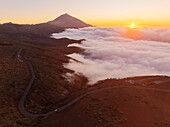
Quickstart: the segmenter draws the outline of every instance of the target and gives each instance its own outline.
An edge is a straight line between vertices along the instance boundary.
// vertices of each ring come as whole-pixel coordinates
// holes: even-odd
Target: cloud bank
[[[152,27],[153,28],[149,27],[148,28],[132,29],[126,29],[122,35],[124,35],[124,37],[127,37],[132,38],[138,40],[143,40],[156,41],[165,42],[169,42],[170,44],[170,28],[166,28]]]
[[[69,64],[63,65],[67,68],[73,70],[78,73],[81,73],[87,77],[88,77],[90,85],[97,82],[97,81],[106,79],[107,78],[122,78],[135,76],[154,75],[170,75],[170,43],[164,43],[166,42],[170,42],[170,29],[164,29],[146,28],[138,29],[136,33],[139,31],[142,33],[141,40],[135,40],[125,37],[124,34],[125,32],[129,32],[127,29],[122,27],[116,28],[92,27],[94,28],[71,29],[67,29],[65,32],[57,34],[53,34],[53,38],[64,38],[64,37],[77,40],[82,39],[87,39],[80,44],[72,44],[68,46],[73,46],[80,47],[86,50],[84,54],[72,54],[68,55],[68,56],[77,60],[82,62],[81,63],[71,60]],[[134,34],[134,36],[139,36],[138,34]]]

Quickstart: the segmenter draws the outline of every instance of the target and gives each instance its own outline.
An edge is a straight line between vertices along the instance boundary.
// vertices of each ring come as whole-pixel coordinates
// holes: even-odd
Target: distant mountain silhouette
[[[59,27],[72,28],[80,28],[85,27],[89,27],[92,25],[87,24],[84,22],[74,17],[73,17],[66,13],[67,14],[64,14],[55,19],[55,20],[47,22],[49,24],[54,25]]]
[[[34,37],[34,38],[39,37],[49,37],[52,33],[56,33],[64,31],[65,28],[61,27],[57,27],[57,26],[46,23],[39,24],[33,25],[22,25],[10,23],[5,23],[1,25],[0,26],[0,36],[3,35],[4,35],[12,37],[17,37],[21,38],[21,36]]]
[[[1,35],[5,36],[12,37],[16,39],[20,39],[20,41],[24,41],[25,37],[30,38],[40,38],[44,37],[49,38],[49,37],[52,33],[56,33],[64,31],[67,28],[79,28],[88,27],[92,25],[87,24],[84,22],[78,19],[73,17],[68,14],[66,14],[59,16],[59,17],[52,21],[46,22],[48,23],[34,24],[23,24],[25,25],[19,24],[14,24],[11,22],[6,23],[2,24],[0,24],[0,37]]]

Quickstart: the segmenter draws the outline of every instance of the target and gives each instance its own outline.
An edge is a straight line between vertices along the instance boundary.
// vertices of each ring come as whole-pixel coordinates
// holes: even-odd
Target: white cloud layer
[[[135,40],[126,38],[122,36],[122,33],[126,32],[126,28],[120,27],[122,28],[112,28],[96,27],[91,28],[73,29],[67,29],[65,32],[57,34],[53,34],[53,38],[64,38],[64,37],[77,40],[82,39],[86,39],[86,41],[83,41],[82,44],[72,44],[68,46],[73,46],[80,47],[85,49],[85,55],[79,54],[70,54],[69,56],[77,60],[82,62],[82,63],[71,60],[69,64],[64,65],[65,67],[75,71],[76,72],[84,74],[89,80],[90,85],[97,82],[97,81],[102,80],[108,78],[122,78],[135,76],[154,75],[170,75],[170,43],[164,43],[166,42],[170,42],[170,29],[163,29],[143,28],[138,30],[141,34],[141,30],[143,36],[141,36],[143,40]]]
[[[169,42],[170,44],[170,28],[165,28],[153,27],[149,27],[147,28],[143,28],[137,29],[127,30],[127,29],[123,32],[128,36],[126,37],[133,38],[139,40],[145,40],[156,41],[165,42]]]

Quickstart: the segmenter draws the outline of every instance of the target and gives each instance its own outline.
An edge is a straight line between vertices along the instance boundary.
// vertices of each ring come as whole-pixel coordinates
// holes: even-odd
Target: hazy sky
[[[82,0],[27,0],[0,0],[0,23],[8,22],[21,23],[38,23],[47,21],[51,20],[64,13],[68,13],[89,23],[93,25],[124,25],[132,23],[147,25],[170,25],[170,0]]]

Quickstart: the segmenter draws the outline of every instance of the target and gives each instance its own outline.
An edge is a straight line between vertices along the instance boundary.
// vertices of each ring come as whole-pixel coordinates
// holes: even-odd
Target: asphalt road
[[[21,114],[25,116],[25,117],[34,118],[42,116],[45,116],[42,114],[34,114],[27,111],[25,107],[25,101],[30,90],[34,81],[35,77],[34,69],[33,68],[32,64],[28,61],[23,61],[20,57],[21,51],[22,53],[22,48],[20,48],[18,52],[17,52],[15,56],[15,60],[17,60],[21,62],[25,62],[23,63],[27,64],[28,67],[31,74],[31,76],[27,86],[19,101],[18,108]]]
[[[33,68],[32,64],[28,61],[23,61],[20,57],[21,51],[22,53],[22,48],[20,48],[15,57],[15,60],[17,60],[21,62],[23,62],[28,65],[29,70],[31,74],[31,76],[27,86],[24,92],[19,101],[18,108],[21,114],[25,116],[26,117],[31,118],[35,118],[45,116],[52,114],[56,112],[59,112],[73,105],[79,101],[83,98],[89,95],[103,91],[111,89],[126,88],[133,88],[146,90],[151,91],[166,92],[170,93],[170,90],[159,89],[155,88],[142,87],[129,85],[112,86],[98,89],[87,92],[76,98],[67,104],[56,109],[52,111],[46,112],[48,113],[36,114],[30,113],[25,107],[25,101],[27,98],[27,96],[33,84],[35,77],[34,69]]]

